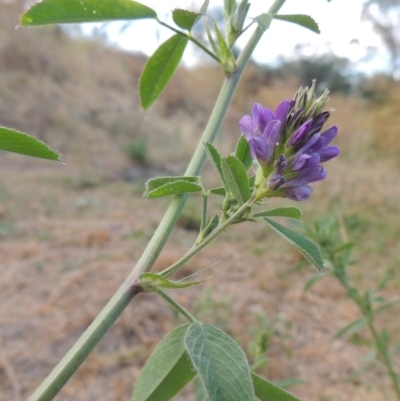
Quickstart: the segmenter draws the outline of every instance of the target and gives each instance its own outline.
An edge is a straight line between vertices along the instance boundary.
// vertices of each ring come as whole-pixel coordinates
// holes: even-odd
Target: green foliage
[[[53,150],[41,141],[31,136],[21,132],[11,129],[3,127],[0,127],[0,150],[4,150],[7,151],[31,156],[51,160],[55,160],[59,161],[60,156],[57,152]]]
[[[184,346],[184,337],[190,325],[184,325],[170,332],[159,344],[144,366],[135,385],[133,393],[132,401],[168,401],[174,396],[189,382],[195,377],[196,373],[193,369],[192,365]]]
[[[142,274],[139,278],[139,284],[143,291],[144,292],[154,292],[157,287],[164,288],[174,289],[185,288],[193,286],[201,283],[205,280],[203,280],[192,282],[186,282],[184,281],[176,282],[169,280],[161,275],[160,274],[147,272]]]
[[[254,393],[250,373],[250,369],[243,351],[232,338],[214,326],[198,322],[191,324],[186,334],[184,342],[187,351],[206,389],[208,397],[212,401],[254,401]]]
[[[324,265],[319,247],[311,240],[303,235],[288,228],[264,216],[263,220],[284,238],[292,245],[311,263],[318,269],[322,269]]]
[[[192,12],[187,10],[181,9],[174,9],[172,13],[173,20],[177,26],[178,26],[183,29],[190,31],[192,28],[202,15],[201,13]]]
[[[217,149],[210,143],[205,143],[207,144],[204,144],[208,157],[212,164],[221,182],[226,190],[230,190],[229,189],[225,180],[224,174],[222,168],[222,157],[219,153]]]
[[[252,215],[252,218],[270,217],[274,216],[278,217],[286,217],[300,220],[302,215],[302,214],[301,210],[295,207],[278,207],[280,208],[276,208],[261,212]]]
[[[161,45],[158,48],[152,56],[148,60],[142,72],[139,82],[139,91],[142,107],[147,110],[159,96],[165,88],[175,72],[182,57],[188,41],[187,38],[179,34],[175,34]]]
[[[100,1],[96,0],[43,0],[30,8],[26,13],[21,16],[20,21],[21,25],[26,27],[50,24],[65,23],[100,22],[101,21],[126,20],[144,19],[149,18],[153,19],[157,18],[157,14],[151,8],[131,0],[104,0]]]
[[[262,401],[299,401],[299,399],[288,393],[282,389],[275,385],[260,377],[253,373],[251,374],[252,378],[256,397]]]
[[[238,160],[242,162],[246,170],[246,171],[250,168],[253,163],[252,157],[251,155],[249,143],[243,135],[241,135],[237,143],[237,145],[235,151],[235,155]]]
[[[143,139],[131,141],[128,145],[125,150],[126,153],[132,161],[136,162],[141,165],[145,165],[147,164],[148,156],[148,145],[147,140],[148,139],[144,138]]]
[[[275,19],[293,23],[301,26],[314,32],[319,34],[320,32],[319,26],[313,18],[307,15],[297,14],[292,15],[274,14],[273,17]]]
[[[226,183],[229,190],[232,194],[238,203],[238,204],[242,205],[249,199],[251,195],[250,190],[249,180],[247,176],[245,167],[236,157],[232,156],[228,156],[227,158],[222,159],[222,170],[224,177]]]
[[[166,196],[182,194],[195,192],[199,192],[203,191],[203,188],[200,177],[177,176],[175,177],[161,177],[150,179],[146,184],[146,193],[143,195],[149,199],[152,199]]]

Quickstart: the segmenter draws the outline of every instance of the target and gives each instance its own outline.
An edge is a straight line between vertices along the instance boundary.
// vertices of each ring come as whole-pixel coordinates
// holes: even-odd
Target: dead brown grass
[[[0,123],[37,135],[62,152],[66,166],[10,154],[1,154],[0,209],[0,401],[25,399],[66,352],[104,305],[132,268],[162,216],[168,200],[146,201],[141,197],[145,172],[136,167],[138,182],[132,184],[121,179],[132,165],[123,149],[133,140],[145,137],[149,144],[148,165],[165,168],[179,174],[196,144],[220,86],[221,75],[217,69],[209,67],[180,73],[153,109],[145,113],[140,110],[136,93],[137,78],[144,59],[133,55],[121,54],[96,42],[72,40],[53,28],[11,31],[12,24],[0,25]],[[300,256],[265,227],[247,224],[233,229],[188,264],[183,272],[190,273],[218,262],[205,285],[177,293],[178,300],[205,320],[216,324],[234,336],[246,349],[257,333],[272,328],[273,336],[268,352],[271,362],[262,373],[274,380],[300,376],[306,383],[293,388],[293,393],[308,401],[375,400],[391,399],[389,382],[379,371],[372,371],[352,382],[345,382],[347,375],[363,364],[358,359],[369,350],[345,339],[333,341],[332,336],[340,328],[359,315],[332,278],[323,279],[309,293],[303,294],[304,283],[314,272],[310,269],[292,272]],[[307,223],[338,208],[345,215],[354,215],[354,229],[348,234],[359,243],[357,254],[359,261],[352,269],[353,276],[362,287],[372,286],[387,266],[399,267],[400,230],[398,223],[400,188],[398,181],[399,168],[396,153],[384,154],[376,147],[376,127],[373,122],[381,111],[359,100],[333,96],[331,105],[336,111],[331,119],[340,126],[341,157],[329,164],[329,180],[316,185],[312,199],[302,205]],[[124,313],[59,396],[58,400],[128,400],[141,367],[160,339],[171,329],[181,322],[161,300],[152,295],[139,297]],[[250,66],[236,95],[217,145],[227,154],[238,137],[237,120],[256,100],[273,108],[283,97],[291,97],[297,86],[296,81],[264,83],[255,66]],[[156,270],[170,265],[190,246],[197,233],[178,227],[156,264]],[[394,318],[394,310],[382,317],[382,324],[388,324],[394,341],[400,337],[400,323]],[[400,281],[397,273],[383,293],[390,299],[398,295]],[[216,182],[210,169],[205,169],[206,182]],[[194,399],[188,389],[178,400]],[[6,15],[6,5],[0,2],[0,16]],[[391,117],[387,115],[384,123],[392,127]],[[197,207],[194,201],[187,210]]]

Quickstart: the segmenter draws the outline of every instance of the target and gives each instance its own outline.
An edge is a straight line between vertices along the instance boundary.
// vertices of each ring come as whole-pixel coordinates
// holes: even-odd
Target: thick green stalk
[[[94,348],[133,298],[140,290],[137,284],[137,280],[141,273],[149,271],[163,248],[182,210],[187,199],[187,195],[174,197],[156,231],[135,267],[115,294],[75,344],[32,395],[28,401],[48,401],[52,400]],[[253,51],[264,32],[259,26],[255,31],[238,59],[237,70],[226,78],[207,125],[185,173],[189,176],[198,175],[204,163],[205,157],[204,142],[213,142],[220,128],[223,119],[240,79]],[[286,0],[276,0],[270,8],[269,13],[277,13]]]

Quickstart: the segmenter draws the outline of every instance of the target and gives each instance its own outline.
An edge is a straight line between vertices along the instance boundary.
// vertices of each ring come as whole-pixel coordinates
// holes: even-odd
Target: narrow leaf
[[[382,305],[374,311],[373,310],[373,315],[376,315],[385,310],[400,303],[400,299],[396,299],[398,300],[391,301],[386,303]]]
[[[214,188],[209,190],[208,192],[211,194],[213,194],[221,196],[226,196],[226,191],[224,187],[217,187],[219,188]]]
[[[235,341],[229,336],[216,327],[199,322],[191,324],[186,334],[184,343],[188,353],[206,389],[210,401],[254,401],[254,393],[250,373],[250,369],[245,354]]]
[[[269,28],[273,18],[273,15],[266,13],[264,13],[254,18],[254,19],[262,30],[265,31]]]
[[[33,137],[22,132],[7,128],[3,127],[0,127],[0,150],[2,150],[50,160],[59,160],[60,155],[45,144],[41,141]]]
[[[224,185],[225,189],[229,189],[225,181],[224,176],[222,169],[222,157],[219,153],[217,149],[210,143],[206,143],[204,144],[206,151],[207,155],[219,177],[222,184]]]
[[[282,207],[278,208],[272,209],[266,211],[254,214],[252,217],[253,218],[265,217],[274,216],[286,217],[300,220],[302,215],[302,214],[301,210],[295,207]]]
[[[146,186],[146,190],[149,191],[156,189],[161,186],[178,181],[183,181],[191,183],[195,183],[201,185],[201,178],[197,176],[166,176],[162,177],[159,177],[153,178],[147,181]]]
[[[273,384],[253,373],[251,375],[254,387],[256,397],[262,401],[300,401],[300,400],[284,390]]]
[[[188,329],[189,325],[184,325],[170,332],[159,344],[148,360],[140,373],[139,377],[133,391],[132,401],[168,401],[173,397],[189,382],[194,378],[196,374],[184,346],[184,337]]]
[[[335,339],[342,337],[345,334],[349,332],[353,333],[357,332],[363,328],[365,326],[366,322],[365,318],[361,318],[354,321],[337,331],[333,337]]]
[[[311,240],[303,235],[288,228],[264,216],[263,220],[273,228],[277,232],[283,237],[301,253],[302,253],[304,257],[318,269],[323,269],[323,261],[319,247]]]
[[[182,9],[174,9],[172,12],[173,21],[174,21],[176,25],[183,29],[190,31],[195,24],[202,15],[201,13],[198,13]]]
[[[226,158],[222,159],[222,170],[224,175],[225,181],[230,191],[240,205],[244,204],[250,197],[251,195],[249,182],[244,165],[234,156],[229,156]]]
[[[236,148],[235,153],[236,158],[240,160],[242,162],[245,167],[246,171],[250,168],[253,163],[252,156],[251,157],[250,147],[247,140],[246,139],[242,134],[238,141]]]
[[[307,292],[316,282],[325,277],[324,275],[320,274],[319,274],[312,277],[308,280],[304,286],[303,292]]]
[[[143,291],[144,292],[154,292],[156,287],[175,289],[190,287],[201,283],[205,280],[201,280],[192,282],[187,282],[183,281],[177,282],[172,281],[156,273],[152,273],[146,272],[148,273],[142,273],[139,278],[139,284]]]
[[[219,46],[218,56],[222,65],[224,72],[229,73],[233,73],[236,69],[236,61],[234,56],[228,46],[222,34],[221,33],[215,20],[213,18],[214,29],[216,33]]]
[[[96,0],[44,0],[32,6],[25,14],[20,17],[20,22],[22,26],[32,26],[62,23],[72,23],[93,22],[119,20],[131,20],[138,19],[157,18],[156,12],[150,8],[144,5],[131,0],[104,0],[100,1]]]
[[[314,32],[319,34],[320,32],[319,26],[313,18],[307,15],[299,14],[290,15],[274,14],[272,18],[293,23],[301,26]]]
[[[139,82],[139,91],[141,100],[141,104],[144,109],[148,109],[151,105],[159,96],[166,86],[172,77],[181,59],[188,41],[188,39],[179,34],[175,34],[160,46],[148,60],[142,72]]]
[[[204,189],[201,185],[185,181],[176,181],[162,185],[153,190],[147,192],[143,195],[149,199],[153,199],[172,195],[176,195],[196,192],[200,192]]]

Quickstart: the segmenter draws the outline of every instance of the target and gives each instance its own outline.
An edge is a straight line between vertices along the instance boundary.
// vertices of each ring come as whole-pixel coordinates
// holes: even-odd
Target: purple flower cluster
[[[321,133],[322,127],[330,115],[330,111],[322,111],[328,99],[327,91],[319,99],[314,99],[315,82],[310,89],[301,87],[294,100],[285,100],[273,111],[258,104],[254,104],[252,111],[252,116],[246,115],[239,121],[240,129],[248,142],[253,159],[258,161],[260,167],[257,173],[255,183],[257,200],[266,197],[286,197],[292,200],[299,201],[309,199],[313,189],[307,184],[325,179],[328,172],[319,164],[336,157],[339,153],[339,147],[329,145],[337,134],[337,127],[333,126]]]

